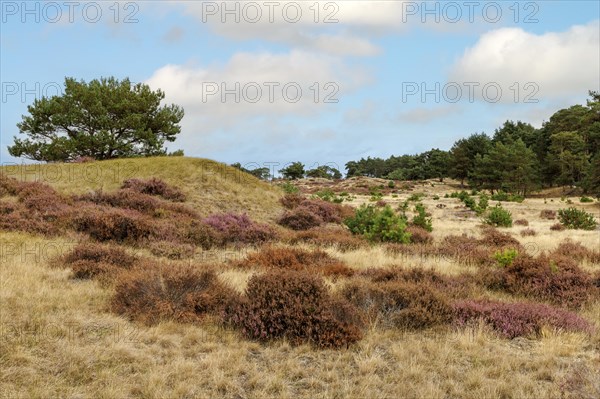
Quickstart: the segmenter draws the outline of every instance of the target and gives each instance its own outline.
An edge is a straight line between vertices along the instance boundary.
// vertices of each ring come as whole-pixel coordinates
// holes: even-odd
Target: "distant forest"
[[[395,156],[385,159],[370,157],[346,163],[347,177],[365,176],[401,180],[416,180],[454,178],[479,189],[501,190],[525,195],[535,189],[554,186],[575,186],[583,188],[587,192],[600,196],[600,92],[590,91],[586,105],[576,105],[558,111],[538,130],[528,123],[507,121],[495,131],[492,138],[482,132],[456,141],[449,151],[433,149],[420,154]]]

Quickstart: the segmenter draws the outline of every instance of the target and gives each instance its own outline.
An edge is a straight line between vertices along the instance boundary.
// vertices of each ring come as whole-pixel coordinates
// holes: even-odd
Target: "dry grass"
[[[184,324],[166,321],[153,326],[137,324],[109,312],[114,289],[94,281],[72,279],[72,270],[51,267],[51,259],[73,248],[79,237],[40,238],[26,234],[0,232],[0,398],[127,398],[247,398],[329,398],[352,397],[413,398],[600,398],[600,298],[576,312],[597,327],[592,335],[543,330],[539,339],[503,339],[483,325],[459,329],[444,328],[414,332],[368,328],[362,340],[346,349],[320,350],[308,345],[293,346],[284,340],[264,344],[245,340],[238,332],[220,327],[210,319]],[[156,177],[182,189],[196,209],[204,214],[226,211],[244,212],[256,220],[274,220],[283,208],[278,203],[279,191],[254,179],[247,184],[229,181],[222,173],[197,170],[204,160],[159,158],[148,160],[96,162],[107,169],[137,161],[145,166],[111,181],[85,183],[64,178],[53,185],[60,191],[84,193],[91,189],[116,190],[127,177]],[[339,249],[334,241],[296,245],[297,249],[313,249],[318,246],[356,271],[377,267],[433,269],[446,276],[477,272],[477,267],[464,265],[453,259],[390,253],[381,246]],[[502,230],[522,243],[531,255],[552,251],[567,237],[593,251],[600,247],[599,231],[550,231],[553,221],[540,218],[540,210],[566,207],[560,200],[527,199],[523,204],[504,203],[516,219],[527,219],[538,235],[521,238],[522,225]],[[445,236],[465,234],[481,237],[479,218],[464,212],[458,200],[443,198],[444,193],[458,189],[451,183],[417,186],[411,192],[426,192],[423,202],[432,214],[434,243],[441,243]],[[178,261],[219,264],[218,278],[241,293],[257,270],[242,270],[227,266],[253,253],[246,248],[234,249],[222,248],[197,252],[192,259]],[[483,292],[491,300],[510,302],[524,299],[501,292]],[[598,273],[600,264],[584,258],[579,265],[586,271]],[[394,198],[384,197],[393,207],[412,193],[407,191]],[[343,287],[343,281],[327,280],[334,293]],[[578,205],[598,216],[597,204]],[[150,250],[139,249],[135,255],[152,257]],[[63,165],[74,170],[89,164]],[[369,200],[359,196],[352,205]],[[437,203],[444,203],[447,208],[436,208]],[[433,193],[442,198],[433,201]]]

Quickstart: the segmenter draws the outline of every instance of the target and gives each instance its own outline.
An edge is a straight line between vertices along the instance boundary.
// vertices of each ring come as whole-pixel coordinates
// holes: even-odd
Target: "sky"
[[[282,165],[301,160],[308,168],[327,164],[343,171],[345,162],[362,158],[421,153],[432,148],[449,149],[456,140],[481,131],[490,135],[507,120],[522,120],[538,127],[558,109],[586,102],[589,90],[600,90],[600,2],[596,1],[353,1],[66,1],[0,1],[1,21],[0,79],[2,84],[0,126],[0,160],[2,164],[26,161],[9,156],[7,147],[19,133],[16,125],[36,98],[62,94],[65,76],[87,81],[102,77],[128,78],[165,92],[164,104],[178,104],[186,110],[176,142],[166,144],[171,151],[183,148],[185,155],[251,166]]]

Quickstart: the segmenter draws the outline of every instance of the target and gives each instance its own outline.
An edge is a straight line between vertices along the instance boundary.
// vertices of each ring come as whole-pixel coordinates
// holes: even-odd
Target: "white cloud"
[[[246,140],[250,129],[256,141],[273,142],[302,138],[304,133],[274,128],[283,125],[286,118],[304,117],[310,120],[326,113],[335,113],[338,108],[337,103],[324,103],[325,98],[339,88],[333,97],[342,102],[344,96],[370,82],[370,74],[359,68],[346,66],[336,57],[296,50],[288,53],[279,54],[267,53],[236,53],[226,63],[204,66],[192,65],[167,65],[159,69],[145,82],[155,89],[161,88],[166,94],[165,101],[183,106],[186,114],[182,122],[182,133],[177,141],[183,145],[200,148],[211,142],[216,146],[225,141],[236,143]],[[238,93],[239,103],[234,94],[224,94],[223,89],[233,90]],[[298,96],[295,87],[301,87],[302,93]],[[249,126],[261,126],[261,130],[254,130]],[[259,88],[262,95],[257,98]],[[317,103],[315,98],[318,86]],[[274,127],[265,129],[265,125]],[[287,86],[287,93],[283,90]]]
[[[551,32],[539,35],[526,32],[519,28],[502,28],[485,33],[474,46],[466,50],[462,57],[456,62],[451,71],[448,81],[461,82],[476,82],[482,85],[474,92],[481,95],[481,86],[492,82],[499,84],[503,92],[501,101],[523,103],[526,95],[533,93],[532,99],[547,99],[580,95],[590,89],[598,88],[600,84],[600,37],[599,20],[584,26],[575,26],[564,32]],[[518,83],[519,93],[515,98],[516,88]],[[533,86],[526,87],[527,82],[533,82]],[[540,91],[533,94],[536,88]]]

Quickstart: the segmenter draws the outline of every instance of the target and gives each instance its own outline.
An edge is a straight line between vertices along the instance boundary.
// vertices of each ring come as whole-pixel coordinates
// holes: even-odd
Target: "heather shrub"
[[[153,232],[153,228],[149,220],[137,211],[96,206],[83,208],[72,220],[75,230],[86,233],[91,237],[99,241],[136,242],[150,237]]]
[[[478,288],[473,277],[467,274],[456,276],[443,275],[433,269],[411,268],[370,268],[361,272],[360,276],[374,283],[398,282],[425,285],[452,298],[465,298],[470,297]]]
[[[340,206],[323,200],[317,199],[307,199],[302,201],[298,207],[298,209],[305,209],[317,215],[326,223],[341,223],[340,212]]]
[[[550,230],[555,231],[562,231],[566,230],[566,228],[563,224],[559,223],[556,223],[550,227]]]
[[[381,208],[377,208],[363,205],[355,211],[354,217],[347,218],[344,222],[353,234],[362,235],[370,241],[383,242],[395,242],[406,243],[410,242],[410,234],[406,232],[407,222],[405,217],[398,215],[388,206]]]
[[[321,227],[317,227],[304,231],[300,231],[296,233],[288,239],[289,244],[306,243],[319,246],[333,246],[343,252],[358,249],[367,245],[365,241],[353,235],[347,230],[340,227],[335,228]]]
[[[226,214],[220,214],[212,215],[204,219],[203,222],[221,233],[225,242],[230,243],[257,244],[270,241],[276,238],[276,233],[269,225],[257,223],[253,221],[245,214],[224,213]]]
[[[170,186],[165,182],[157,178],[153,178],[146,180],[133,178],[125,181],[124,182],[121,188],[126,189],[130,189],[139,193],[162,197],[164,199],[176,202],[184,202],[186,198],[182,191],[180,189]]]
[[[351,303],[366,313],[372,323],[380,324],[386,327],[394,327],[404,329],[422,329],[447,323],[452,319],[452,308],[449,302],[442,294],[425,284],[399,281],[374,282],[355,280],[347,284],[342,291],[342,295]]]
[[[13,231],[21,231],[33,234],[39,234],[49,236],[55,236],[61,233],[62,229],[58,227],[56,223],[44,217],[37,212],[32,212],[19,203],[10,203],[0,202],[0,230]]]
[[[503,208],[499,205],[494,206],[496,207],[491,208],[487,215],[483,220],[484,223],[492,226],[501,227],[512,227],[512,217],[511,213]]]
[[[324,222],[322,218],[311,210],[304,207],[298,207],[294,209],[285,212],[278,221],[277,223],[285,227],[287,227],[293,230],[305,230],[322,225]]]
[[[190,244],[181,244],[170,241],[159,241],[155,242],[152,242],[150,246],[150,252],[154,255],[159,257],[163,257],[174,260],[179,260],[183,259],[192,258],[195,254],[195,247]]]
[[[155,198],[149,195],[138,192],[131,189],[124,189],[111,193],[107,193],[100,191],[96,191],[75,197],[77,201],[89,202],[98,205],[103,205],[118,208],[123,208],[135,210],[144,213],[152,213],[160,207],[160,202]]]
[[[563,241],[550,253],[550,257],[555,256],[559,256],[568,257],[578,262],[580,262],[586,259],[593,263],[600,263],[600,251],[598,250],[594,251],[589,249],[578,242],[575,242],[568,238]]]
[[[458,327],[472,324],[482,321],[491,326],[497,333],[503,337],[511,339],[516,337],[525,336],[539,335],[544,326],[566,331],[579,331],[589,333],[593,331],[592,325],[575,313],[543,304],[529,303],[506,303],[487,301],[464,300],[453,303],[454,313],[454,322]]]
[[[537,234],[537,232],[533,229],[527,228],[529,229],[525,229],[521,230],[520,235],[524,237],[531,236],[536,236]]]
[[[13,196],[17,195],[19,188],[20,183],[16,179],[6,176],[0,172],[0,198],[4,196]]]
[[[277,339],[287,339],[294,345],[305,343],[310,343],[320,347],[340,347],[347,346],[361,339],[362,318],[356,309],[344,301],[332,297],[321,279],[315,276],[300,272],[272,272],[262,275],[255,275],[250,278],[243,298],[236,302],[231,302],[225,309],[223,318],[225,323],[240,330],[243,335],[251,339],[262,341]]]
[[[491,288],[502,289],[514,294],[523,295],[551,302],[558,305],[576,308],[587,302],[594,293],[594,289],[590,275],[580,269],[572,259],[560,256],[549,257],[544,254],[535,258],[521,253],[511,264],[502,269]]]
[[[452,257],[466,265],[476,265],[480,266],[493,264],[494,260],[491,256],[491,251],[494,249],[482,245],[480,241],[473,237],[470,237],[465,234],[459,236],[454,235],[445,237],[439,247],[439,254]]]
[[[410,242],[418,244],[431,244],[433,241],[433,237],[429,231],[417,225],[410,225],[406,228],[406,232],[410,234]]]
[[[540,212],[540,216],[543,220],[544,219],[552,220],[556,218],[556,213],[555,211],[546,209],[547,210],[543,210]]]
[[[558,217],[560,222],[568,229],[574,229],[593,230],[596,228],[597,224],[593,215],[583,210],[572,207],[565,209],[560,209],[558,212]]]
[[[220,315],[227,303],[236,297],[235,291],[220,282],[214,271],[201,269],[192,265],[167,265],[162,267],[144,268],[136,269],[120,275],[115,286],[115,292],[110,306],[114,312],[145,324],[155,324],[164,320],[173,320],[183,322],[195,322],[203,319],[208,315]]]
[[[280,203],[286,208],[289,209],[293,209],[300,205],[301,202],[305,200],[305,198],[303,195],[296,193],[288,193],[290,194],[286,194],[280,199]]]
[[[168,221],[162,224],[154,223],[155,229],[153,234],[155,239],[162,241],[170,241],[183,244],[189,244],[201,247],[203,249],[207,250],[214,247],[218,247],[224,245],[225,241],[221,233],[200,220],[179,218],[173,221]]]
[[[528,226],[529,224],[529,222],[525,219],[518,219],[514,221],[514,225],[523,226]]]
[[[261,267],[269,269],[317,272],[326,275],[342,275],[349,276],[353,274],[353,270],[338,260],[321,250],[317,250],[309,251],[297,248],[282,248],[265,246],[258,251],[247,256],[244,260],[237,262],[236,266],[246,268],[257,267]]]

